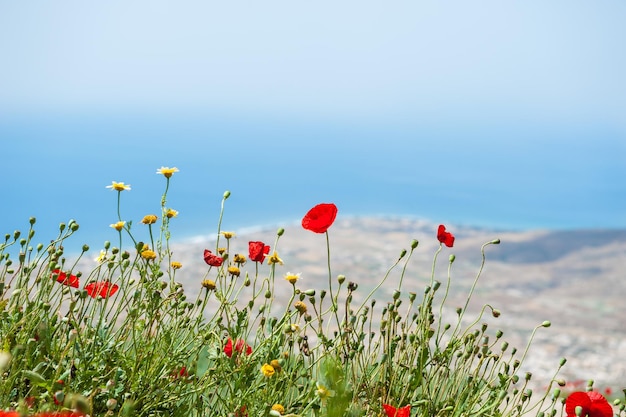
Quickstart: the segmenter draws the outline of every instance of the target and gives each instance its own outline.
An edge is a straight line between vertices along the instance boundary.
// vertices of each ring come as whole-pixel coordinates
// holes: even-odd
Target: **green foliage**
[[[224,258],[221,266],[208,266],[196,300],[189,299],[176,275],[179,265],[170,249],[169,223],[177,214],[165,206],[173,170],[165,171],[166,187],[160,201],[160,226],[154,216],[144,218],[140,224],[122,220],[120,202],[126,186],[109,186],[117,192],[119,240],[115,246],[105,242],[97,266],[84,275],[75,269],[89,248],[84,246],[80,255],[71,261],[65,256],[64,244],[80,228],[74,220],[60,226],[59,235],[48,244],[33,243],[35,218],[24,238],[19,231],[5,237],[0,249],[0,407],[30,413],[71,409],[97,416],[276,416],[283,407],[285,416],[384,416],[383,403],[398,407],[411,404],[411,416],[517,416],[531,413],[553,415],[562,409],[562,401],[549,386],[539,399],[531,402],[530,375],[518,375],[532,338],[522,352],[508,345],[500,331],[493,332],[482,320],[485,313],[500,316],[489,304],[467,325],[466,309],[484,265],[486,248],[500,241],[487,242],[481,249],[482,262],[464,308],[457,309],[455,321],[449,322],[445,303],[451,283],[450,272],[455,257],[450,255],[445,286],[435,278],[435,266],[443,245],[436,252],[422,298],[402,291],[402,281],[418,241],[411,242],[374,289],[358,306],[352,303],[359,286],[341,276],[334,279],[328,261],[329,289],[320,291],[301,288],[297,279],[291,283],[277,277],[279,239],[285,230],[278,230],[267,263],[251,262],[230,254],[244,253],[247,248],[234,247],[221,225],[224,203],[231,193],[224,193],[214,252]],[[400,279],[392,299],[383,304],[372,299],[375,290],[386,283],[394,269],[401,268]],[[115,293],[90,294],[88,282],[118,286]],[[279,304],[274,296],[278,285],[292,286],[288,302]],[[227,355],[224,348],[231,339],[232,355]],[[84,285],[69,286],[74,278]],[[330,257],[329,232],[325,237]]]

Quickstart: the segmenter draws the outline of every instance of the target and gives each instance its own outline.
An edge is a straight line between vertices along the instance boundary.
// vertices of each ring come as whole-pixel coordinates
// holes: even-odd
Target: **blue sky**
[[[516,219],[498,219],[489,210],[491,196],[498,196],[497,210],[519,217],[519,224],[530,227],[626,227],[626,56],[626,3],[622,1],[507,1],[457,2],[413,1],[305,1],[239,2],[186,1],[20,2],[0,0],[0,133],[10,169],[7,194],[22,200],[24,211],[4,211],[10,217],[40,210],[41,203],[23,190],[44,195],[42,172],[55,170],[54,178],[72,192],[92,184],[104,185],[140,169],[148,176],[161,165],[178,165],[196,174],[185,187],[191,190],[213,178],[216,170],[230,173],[213,194],[251,180],[258,171],[266,174],[259,187],[280,188],[266,183],[284,184],[280,194],[268,190],[268,199],[286,208],[290,192],[305,181],[309,196],[292,197],[305,207],[327,191],[331,197],[367,189],[367,182],[407,193],[385,204],[369,195],[346,202],[352,212],[380,211],[419,212],[422,202],[408,201],[406,196],[424,192],[441,202],[424,209],[429,218],[440,211],[449,220],[512,226]],[[454,214],[469,206],[473,216]],[[223,162],[230,157],[243,163],[233,166]],[[71,159],[83,159],[78,169]]]

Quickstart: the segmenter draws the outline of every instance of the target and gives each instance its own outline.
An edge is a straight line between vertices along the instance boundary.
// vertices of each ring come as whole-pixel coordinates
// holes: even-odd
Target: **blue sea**
[[[256,226],[289,224],[299,220],[310,207],[321,202],[334,202],[339,208],[339,216],[370,215],[410,216],[443,223],[511,230],[538,229],[626,228],[626,134],[603,127],[557,126],[442,124],[386,125],[366,121],[359,123],[206,115],[127,115],[91,115],[87,114],[0,118],[0,129],[3,187],[0,229],[6,234],[18,229],[26,232],[30,216],[37,217],[35,241],[46,242],[56,236],[59,223],[74,219],[82,226],[73,240],[78,247],[84,243],[97,247],[117,234],[109,225],[117,220],[117,193],[105,188],[113,181],[129,183],[132,189],[121,194],[121,217],[138,224],[145,213],[159,214],[165,178],[155,172],[162,166],[177,167],[180,171],[172,177],[166,205],[180,212],[170,225],[174,240],[215,234],[223,192],[229,190],[232,196],[226,201],[222,229],[235,231]]]

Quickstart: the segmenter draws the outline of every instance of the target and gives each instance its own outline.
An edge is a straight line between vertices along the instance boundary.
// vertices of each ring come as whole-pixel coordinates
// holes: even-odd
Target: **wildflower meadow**
[[[537,324],[525,346],[511,346],[501,331],[483,322],[486,316],[497,318],[501,312],[487,304],[475,317],[466,311],[490,251],[498,249],[499,238],[486,242],[479,248],[482,260],[463,307],[450,307],[446,302],[452,281],[454,232],[442,224],[430,234],[406,243],[373,290],[363,293],[358,282],[332,273],[332,227],[339,210],[334,203],[320,203],[303,215],[301,226],[320,238],[320,251],[325,251],[327,279],[322,290],[306,288],[299,273],[285,271],[281,245],[282,227],[262,241],[250,241],[243,245],[232,239],[236,232],[221,230],[229,192],[223,194],[213,247],[199,248],[196,256],[207,264],[203,275],[198,276],[193,298],[176,277],[184,265],[171,250],[170,224],[180,214],[169,206],[168,192],[180,170],[163,167],[156,171],[165,191],[155,198],[155,211],[139,219],[124,218],[124,194],[131,192],[131,185],[113,181],[103,198],[116,198],[117,218],[111,225],[118,238],[96,249],[84,245],[73,251],[66,250],[81,229],[75,220],[60,224],[58,236],[38,238],[35,218],[30,218],[28,230],[6,234],[0,249],[0,416],[251,416],[297,417],[318,416],[414,417],[419,416],[624,416],[625,400],[621,393],[608,399],[589,382],[573,393],[562,391],[567,383],[557,375],[567,358],[555,364],[554,375],[544,392],[531,390],[532,373],[521,370],[535,333],[551,326],[549,320]],[[420,250],[419,239],[439,242],[420,293],[403,290],[403,281],[421,279],[406,273],[414,251]],[[97,266],[90,270],[79,270],[80,259],[98,250]],[[381,286],[395,289],[388,301],[372,297]],[[448,265],[445,276],[435,275],[436,265]],[[288,299],[276,297],[277,288],[288,288]]]

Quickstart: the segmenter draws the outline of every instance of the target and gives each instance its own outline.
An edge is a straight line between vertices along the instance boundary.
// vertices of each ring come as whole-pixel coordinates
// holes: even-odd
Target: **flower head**
[[[144,224],[155,224],[158,218],[157,216],[153,214],[149,214],[149,215],[144,216],[141,222]]]
[[[396,408],[392,406],[387,404],[383,404],[383,407],[388,417],[409,417],[410,415],[410,408],[411,408],[410,404],[405,406],[401,408]]]
[[[170,178],[174,173],[179,172],[178,168],[174,167],[171,168],[167,167],[160,167],[162,168],[158,169],[156,173],[164,175],[166,178]]]
[[[296,301],[294,304],[295,309],[301,314],[305,314],[307,311],[307,307],[305,303],[301,301]]]
[[[59,269],[56,269],[52,271],[53,278],[56,274],[56,279],[59,283],[75,288],[79,288],[79,278],[74,275],[69,275]]]
[[[118,182],[112,181],[112,185],[106,186],[106,188],[111,188],[109,189],[114,190],[120,192],[126,190],[131,190],[131,186],[128,184],[123,183],[125,182]]]
[[[212,280],[207,279],[203,280],[201,284],[203,288],[205,288],[209,291],[214,290],[216,287],[216,283]]]
[[[252,352],[252,348],[248,345],[247,345],[243,339],[238,339],[233,346],[233,341],[229,337],[223,349],[224,352],[230,359],[233,355],[233,347],[235,352],[240,353],[244,353],[249,356]]]
[[[272,404],[271,410],[277,411],[281,415],[285,413],[285,409],[284,408],[281,404],[277,403],[273,405]]]
[[[204,261],[209,265],[214,267],[218,267],[222,265],[223,260],[224,259],[214,254],[209,250],[205,248],[204,253]]]
[[[224,237],[226,239],[230,239],[236,236],[235,232],[229,231],[224,231],[220,232]]]
[[[113,295],[118,291],[119,287],[117,284],[113,284],[107,281],[100,282],[92,282],[86,285],[85,289],[89,295],[93,298],[97,298],[99,296],[103,298],[106,298]]]
[[[302,224],[303,228],[316,233],[325,233],[335,220],[338,211],[336,205],[332,203],[323,203],[317,205],[308,211],[302,220]]]
[[[156,253],[148,248],[144,248],[140,253],[141,257],[147,260],[153,260],[157,258],[157,257]]]
[[[266,363],[261,367],[261,371],[265,377],[271,377],[275,374],[275,370],[273,366],[267,363]]]
[[[104,250],[100,250],[99,256],[95,258],[95,261],[99,264],[100,264],[106,260],[106,258],[107,252]]]
[[[295,285],[296,282],[300,279],[301,273],[294,273],[288,272],[284,275],[284,279],[290,283],[290,284]]]
[[[124,221],[119,221],[115,223],[110,225],[110,227],[116,229],[114,230],[121,231],[124,227],[126,222]]]
[[[263,263],[264,260],[267,254],[269,254],[270,246],[266,245],[260,241],[249,241],[249,259],[254,262],[258,262]]]
[[[316,386],[317,388],[315,394],[319,397],[323,404],[324,403],[325,403],[327,399],[334,396],[335,394],[334,390],[330,390],[325,386],[318,382],[317,381]]]
[[[437,234],[437,238],[439,242],[444,244],[448,247],[453,247],[454,242],[455,238],[452,233],[447,232],[445,226],[443,225],[439,225]]]
[[[603,395],[595,391],[584,392],[582,391],[572,393],[568,396],[565,405],[565,409],[568,417],[577,417],[576,408],[581,407],[580,417],[613,417],[613,411],[611,406]]]
[[[227,270],[230,275],[235,276],[240,276],[240,270],[238,267],[234,266],[229,266]]]
[[[170,265],[171,265],[172,269],[176,269],[175,270],[182,268],[182,263],[176,261],[172,261]]]
[[[177,217],[179,213],[178,211],[170,208],[169,208],[165,211],[165,215],[168,219],[169,218]]]
[[[277,264],[284,265],[284,264],[283,260],[279,257],[277,252],[275,250],[272,255],[268,257],[268,265],[272,265]]]
[[[247,260],[245,256],[246,255],[239,254],[235,254],[233,258],[233,262],[236,264],[241,265],[245,264],[245,263]]]

